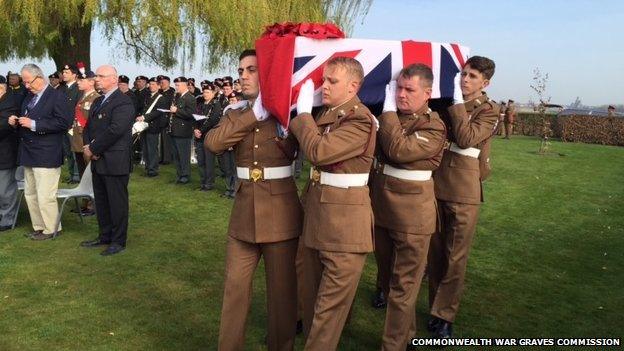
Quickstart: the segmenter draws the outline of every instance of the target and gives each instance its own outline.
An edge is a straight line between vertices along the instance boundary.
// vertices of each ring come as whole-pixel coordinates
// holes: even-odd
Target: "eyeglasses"
[[[30,85],[34,82],[39,78],[41,77],[37,76],[29,82],[24,81],[25,86],[26,85]]]

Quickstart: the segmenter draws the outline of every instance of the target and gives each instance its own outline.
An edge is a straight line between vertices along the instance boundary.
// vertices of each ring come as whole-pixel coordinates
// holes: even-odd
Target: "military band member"
[[[216,155],[212,152],[204,147],[204,140],[207,133],[218,124],[221,118],[223,110],[215,95],[216,90],[213,84],[203,85],[203,94],[202,103],[197,105],[197,114],[208,117],[206,119],[196,122],[194,133],[196,157],[200,174],[200,191],[208,191],[214,189],[215,175],[215,165]]]
[[[188,78],[188,87],[189,93],[195,97],[202,95],[202,90],[197,88],[195,85],[195,79],[193,78]]]
[[[374,170],[371,174],[371,197],[375,218],[375,253],[380,276],[388,277],[388,281],[381,284],[388,302],[381,350],[404,350],[416,333],[415,308],[421,281],[426,267],[430,237],[436,230],[437,214],[432,173],[440,163],[446,139],[445,126],[439,116],[427,106],[432,91],[433,75],[431,68],[423,64],[412,64],[402,69],[397,80],[388,86],[377,141],[377,157]]]
[[[133,93],[136,95],[138,104],[137,108],[138,114],[145,110],[145,101],[151,96],[150,91],[147,86],[149,80],[146,76],[140,75],[135,78],[135,83],[136,89],[133,89]]]
[[[324,106],[316,120],[311,116],[314,87],[310,79],[302,86],[297,103],[297,115],[290,124],[290,130],[297,138],[304,153],[312,165],[311,178],[304,191],[303,200],[304,205],[303,254],[304,287],[303,306],[304,332],[306,336],[305,350],[335,350],[337,346],[355,295],[367,254],[373,250],[372,234],[373,226],[373,216],[367,183],[373,160],[376,135],[375,119],[360,101],[356,95],[363,81],[363,68],[356,59],[337,57],[329,60],[323,71],[322,100]]]
[[[160,134],[168,124],[168,116],[163,112],[158,110],[167,110],[170,106],[167,100],[162,95],[159,90],[159,84],[157,79],[153,77],[149,80],[148,87],[149,95],[145,102],[144,109],[141,115],[136,118],[136,121],[148,123],[148,128],[145,130],[141,139],[143,154],[145,165],[146,176],[151,177],[158,176],[159,164],[159,151],[158,146]]]
[[[59,72],[55,72],[51,74],[48,77],[50,84],[54,89],[58,89],[60,86],[60,77],[58,73]]]
[[[253,274],[261,257],[265,262],[267,294],[268,330],[267,345],[269,350],[292,350],[295,338],[296,318],[296,288],[295,257],[301,228],[302,210],[292,174],[291,164],[296,151],[296,141],[292,136],[283,139],[278,133],[277,122],[262,105],[259,90],[256,50],[246,50],[241,54],[238,70],[246,100],[228,108],[218,125],[207,133],[204,144],[213,153],[220,153],[231,147],[235,148],[237,172],[239,178],[228,231],[225,282],[219,336],[219,351],[244,350],[245,324],[251,300]]]
[[[171,139],[168,133],[168,128],[164,128],[161,133],[160,144],[160,162],[162,165],[171,163],[172,159],[172,152]],[[167,106],[170,106],[172,104],[175,94],[175,90],[170,85],[170,79],[168,76],[160,75],[157,78],[159,82],[160,86],[160,92],[165,100],[167,101]]]
[[[171,105],[170,110],[170,116],[168,132],[171,138],[172,154],[177,173],[176,184],[188,184],[190,176],[190,160],[191,146],[195,121],[193,116],[196,108],[196,98],[188,92],[188,82],[186,77],[179,77],[174,80],[177,92]]]
[[[495,70],[495,63],[487,57],[473,56],[467,60],[460,74],[455,79],[454,105],[448,108],[448,116],[443,116],[447,127],[450,146],[444,153],[440,167],[434,173],[435,192],[441,223],[440,232],[432,237],[430,247],[428,260],[429,272],[429,298],[431,318],[427,326],[435,337],[444,338],[452,337],[452,324],[455,320],[463,291],[466,266],[469,252],[475,232],[480,205],[483,200],[482,181],[486,179],[490,172],[489,156],[491,139],[496,129],[499,116],[499,106],[488,98],[483,90],[489,85]]]

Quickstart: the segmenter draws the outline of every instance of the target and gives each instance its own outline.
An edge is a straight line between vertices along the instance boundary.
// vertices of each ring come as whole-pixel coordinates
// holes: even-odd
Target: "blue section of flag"
[[[451,55],[444,46],[440,46],[441,50],[440,61],[440,89],[441,97],[452,97],[454,88],[454,78],[460,70],[455,63]]]
[[[294,62],[293,73],[295,73],[302,68],[306,64],[316,56],[303,56],[301,57],[296,57],[294,58]]]
[[[385,96],[385,87],[391,79],[392,71],[392,58],[390,53],[374,68],[366,75],[363,83],[358,94],[361,101],[368,106],[383,103]]]

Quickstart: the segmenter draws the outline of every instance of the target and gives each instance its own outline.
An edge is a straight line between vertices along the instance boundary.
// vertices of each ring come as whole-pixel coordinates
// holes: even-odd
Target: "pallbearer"
[[[427,65],[413,64],[402,69],[396,82],[391,82],[387,89],[383,113],[380,117],[377,158],[372,176],[371,196],[375,217],[375,252],[380,277],[388,277],[388,281],[380,282],[388,300],[382,346],[382,350],[404,350],[416,332],[415,307],[421,281],[425,270],[430,239],[436,228],[437,215],[432,172],[440,163],[446,138],[444,124],[438,115],[427,106],[432,91],[433,73]]]

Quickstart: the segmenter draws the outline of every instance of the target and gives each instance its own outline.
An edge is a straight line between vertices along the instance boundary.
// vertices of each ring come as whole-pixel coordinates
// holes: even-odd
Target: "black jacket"
[[[80,99],[82,93],[79,91],[77,82],[75,82],[71,85],[72,86],[68,88],[66,84],[62,84],[58,89],[66,94],[70,103],[70,107],[72,111],[76,108],[75,107]]]
[[[167,105],[167,100],[161,93],[157,92],[153,96],[149,96],[145,101],[145,106],[141,114],[145,119],[149,126],[146,131],[151,134],[155,134],[159,133],[167,126],[168,122],[168,118],[167,114],[161,111],[158,111],[158,109],[166,110],[170,108],[170,105]],[[151,106],[151,111],[148,112],[150,109]],[[153,102],[158,99],[155,103]],[[153,108],[152,104],[154,104]]]
[[[23,166],[32,167],[53,168],[60,167],[63,163],[63,139],[74,121],[74,112],[70,106],[66,94],[47,85],[35,107],[28,111],[28,105],[35,95],[29,92],[21,105],[21,115],[29,117],[36,122],[35,132],[23,127],[18,128],[19,145],[18,150],[18,163]]]
[[[183,95],[181,97],[179,93],[175,95],[173,103],[177,108],[177,113],[170,113],[169,130],[169,134],[174,137],[187,138],[191,138],[193,134],[193,130],[195,123],[193,115],[196,111],[196,98],[191,94],[187,92]]]
[[[19,108],[16,104],[16,98],[7,92],[0,99],[0,169],[4,170],[7,169],[15,168],[17,164],[17,154],[18,150],[17,135],[17,127],[13,127],[8,124],[8,117],[12,115],[19,116]]]
[[[213,128],[218,124],[222,115],[223,108],[221,106],[220,102],[214,97],[210,102],[206,104],[202,103],[197,106],[197,114],[202,115],[208,116],[208,118],[200,121],[196,122],[195,128],[201,130],[201,138],[195,138],[196,141],[202,141],[205,137],[206,133]]]
[[[89,120],[83,134],[83,141],[85,145],[89,144],[94,155],[101,157],[97,160],[91,161],[92,169],[97,173],[103,175],[126,175],[130,173],[131,167],[132,127],[135,118],[132,100],[127,96],[117,89],[102,103],[104,95],[97,98],[94,102],[89,114]]]

